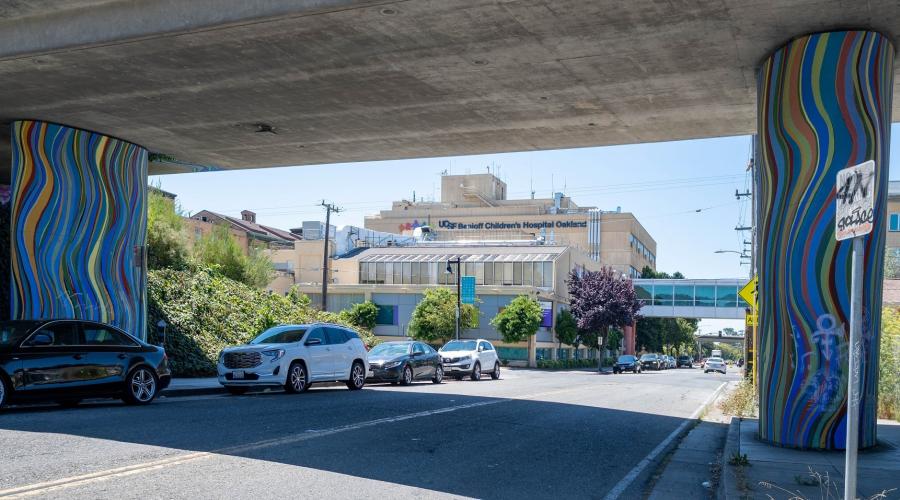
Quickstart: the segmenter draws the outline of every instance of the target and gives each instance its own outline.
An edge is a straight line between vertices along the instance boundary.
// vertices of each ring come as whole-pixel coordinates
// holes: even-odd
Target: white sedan
[[[704,373],[709,373],[710,371],[719,372],[725,374],[727,370],[727,366],[722,358],[716,357],[709,357],[706,361],[704,368]]]

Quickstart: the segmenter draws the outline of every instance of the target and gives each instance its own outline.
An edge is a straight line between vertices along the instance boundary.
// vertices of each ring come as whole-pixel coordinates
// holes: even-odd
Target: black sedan
[[[114,327],[96,322],[77,320],[38,320],[32,321],[0,321],[0,407],[11,402],[54,401],[66,406],[73,406],[87,398],[110,397],[121,398],[128,404],[148,404],[169,384],[171,377],[165,352],[162,348],[147,344]]]
[[[645,354],[641,356],[640,361],[642,368],[647,369],[658,370],[665,369],[665,361],[660,355],[656,354]]]
[[[620,355],[613,367],[613,373],[616,374],[626,371],[630,371],[636,374],[641,373],[642,369],[641,362],[634,355]]]
[[[385,382],[398,383],[402,385],[410,385],[413,381],[430,379],[433,383],[441,383],[444,375],[440,355],[430,346],[421,342],[407,341],[384,342],[373,348],[368,354],[369,372],[366,379],[376,382]]]

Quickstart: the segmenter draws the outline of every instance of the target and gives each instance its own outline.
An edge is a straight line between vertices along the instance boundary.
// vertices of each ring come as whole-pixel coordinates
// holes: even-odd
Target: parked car
[[[416,380],[425,380],[429,379],[434,383],[438,384],[442,382],[444,374],[440,354],[430,346],[421,342],[405,341],[381,343],[368,352],[368,359],[369,369],[367,373],[367,379],[382,382],[389,382],[402,385],[409,385]]]
[[[636,374],[641,373],[641,363],[639,359],[632,355],[620,355],[613,367],[613,373],[616,374],[626,371],[630,371]]]
[[[664,357],[666,362],[666,369],[671,369],[676,367],[676,365],[674,357],[669,355],[665,355]]]
[[[677,367],[679,368],[685,366],[689,368],[693,368],[693,360],[691,356],[685,355],[680,355],[677,359]]]
[[[313,324],[281,325],[267,329],[246,345],[227,348],[220,354],[218,365],[218,380],[231,394],[242,394],[251,388],[263,386],[282,387],[289,393],[304,393],[314,382],[343,381],[351,391],[363,388],[368,367],[366,347],[356,332],[344,326],[321,323]]]
[[[660,370],[664,368],[664,363],[661,356],[657,354],[645,354],[641,356],[640,361],[643,369]]]
[[[105,397],[120,398],[129,404],[142,405],[151,403],[158,394],[170,384],[171,376],[164,348],[145,343],[114,326],[83,320],[37,320],[33,321],[0,321],[0,407],[11,402],[55,401],[65,406],[75,406],[83,399]]]
[[[450,341],[439,350],[442,360],[444,373],[453,377],[457,380],[461,380],[463,376],[469,376],[472,380],[479,381],[484,370],[490,370],[491,378],[495,380],[500,378],[500,363],[495,348],[489,341],[481,339],[474,340],[458,340]]]
[[[719,372],[723,374],[727,373],[727,367],[724,361],[720,358],[714,357],[709,357],[706,361],[704,368],[704,373],[708,373],[711,371]]]

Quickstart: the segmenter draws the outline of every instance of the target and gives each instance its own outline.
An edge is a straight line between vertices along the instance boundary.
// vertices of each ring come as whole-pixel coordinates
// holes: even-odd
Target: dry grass
[[[755,417],[757,414],[757,398],[756,391],[753,385],[750,381],[745,379],[738,384],[738,386],[719,402],[719,407],[725,414],[738,417]]]

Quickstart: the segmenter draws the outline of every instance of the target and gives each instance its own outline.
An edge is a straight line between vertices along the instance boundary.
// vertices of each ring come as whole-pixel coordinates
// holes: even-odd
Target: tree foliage
[[[559,311],[556,318],[556,325],[555,330],[557,338],[560,343],[560,347],[564,344],[572,346],[577,348],[578,344],[579,335],[577,323],[573,315],[569,310],[564,309]]]
[[[413,312],[408,328],[410,336],[418,340],[430,342],[446,341],[454,337],[456,328],[456,310],[457,298],[455,293],[448,288],[440,287],[426,290],[423,300],[419,302]],[[471,304],[462,304],[460,311],[460,332],[477,326],[477,320],[478,310]]]
[[[542,309],[538,301],[527,295],[520,295],[515,298],[496,316],[491,321],[491,325],[495,327],[501,335],[504,342],[511,343],[522,342],[537,332],[543,318]]]
[[[600,338],[605,338],[610,327],[623,327],[633,323],[641,306],[636,296],[632,281],[616,273],[613,269],[604,267],[599,271],[586,271],[581,274],[572,271],[567,282],[571,309],[577,323],[582,343],[592,347],[597,346]]]
[[[880,418],[900,420],[900,311],[895,307],[884,307],[882,314],[882,327],[880,345],[878,413]]]
[[[210,233],[206,234],[195,244],[194,251],[195,257],[200,264],[226,277],[257,288],[265,287],[274,277],[274,267],[269,258],[262,249],[251,245],[249,256],[245,255],[233,234],[225,225],[215,225]]]
[[[370,301],[355,304],[348,309],[343,310],[339,314],[342,319],[353,325],[371,330],[375,328],[378,314],[379,311],[377,305]]]
[[[664,352],[672,354],[676,354],[692,349],[694,342],[694,333],[697,329],[700,320],[689,318],[655,318],[641,317],[638,321],[636,327],[636,349],[651,352]],[[654,270],[646,265],[641,271],[641,278],[650,279],[684,279],[684,275],[678,271],[671,275]]]
[[[161,269],[165,268],[178,269],[183,269],[188,262],[189,254],[183,218],[174,201],[167,198],[155,190],[151,189],[148,196],[147,243],[147,268],[152,269]]]

